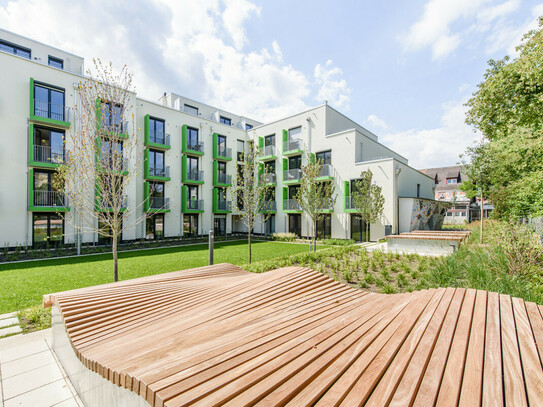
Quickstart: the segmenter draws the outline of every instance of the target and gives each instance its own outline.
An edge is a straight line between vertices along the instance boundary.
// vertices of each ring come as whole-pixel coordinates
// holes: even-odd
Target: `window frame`
[[[332,150],[330,149],[322,151],[316,153],[315,156],[316,162],[318,162],[320,158],[319,155],[324,155],[328,154],[329,156],[329,162],[327,162],[325,158],[322,159],[322,163],[320,164],[324,165],[326,164],[331,165],[332,163]]]
[[[195,116],[199,116],[199,110],[197,107],[184,103],[183,106],[183,111],[188,114]],[[187,111],[187,106],[190,109],[194,109],[192,110],[196,112],[195,113],[193,112]]]
[[[66,92],[64,88],[59,87],[41,82],[34,81],[33,96],[34,100],[32,100],[33,106],[33,115],[37,117],[47,118],[52,120],[65,121],[66,117]],[[62,119],[57,119],[53,117],[52,118],[53,112],[51,108],[52,104],[51,99],[52,91],[62,94]],[[36,101],[43,103],[47,103],[47,115],[45,116],[36,113]],[[36,88],[39,88],[47,90],[47,102],[37,98]],[[43,109],[40,110],[43,111]]]
[[[47,230],[46,234],[47,238],[47,241],[50,241],[51,231],[51,217],[56,216],[61,220],[62,228],[61,238],[60,243],[64,245],[65,225],[65,221],[63,217],[56,213],[44,212],[33,212],[32,217],[32,247],[40,247],[47,244],[46,242],[39,242],[38,245],[35,239],[35,216],[45,216],[47,219]]]
[[[232,119],[225,116],[220,116],[219,121],[219,123],[230,126],[232,125]]]
[[[48,58],[48,66],[58,69],[64,70],[64,60],[60,58],[49,55]],[[60,64],[60,67],[52,65],[51,66],[51,62]]]
[[[32,60],[32,53],[30,48],[27,48],[10,42],[5,40],[0,40],[0,46],[9,47],[10,47],[14,50],[12,52],[0,49],[1,51],[9,53],[13,55]],[[15,51],[19,51],[28,53],[28,57],[21,55],[20,55]]]

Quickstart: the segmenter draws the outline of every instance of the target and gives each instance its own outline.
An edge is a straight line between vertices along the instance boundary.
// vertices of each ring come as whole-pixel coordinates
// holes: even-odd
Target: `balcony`
[[[68,200],[63,192],[53,191],[47,191],[35,190],[33,196],[33,207],[56,207],[63,208],[68,206]]]
[[[231,201],[223,200],[218,200],[217,203],[217,210],[220,211],[231,211],[232,209],[232,205]]]
[[[53,149],[49,146],[41,145],[33,145],[33,161],[38,163],[49,164],[56,166],[65,163],[65,155],[64,150]]]
[[[149,178],[170,178],[170,167],[168,166],[162,166],[160,167],[150,167],[149,170]]]
[[[203,154],[204,150],[204,142],[202,141],[196,140],[198,141],[188,140],[187,145],[187,150],[198,153]]]
[[[276,174],[272,173],[267,173],[265,174],[260,174],[260,176],[259,178],[262,183],[269,184],[276,184]]]
[[[302,170],[300,169],[293,169],[289,170],[283,171],[283,182],[286,183],[299,183],[302,177]]]
[[[217,149],[217,156],[214,158],[222,158],[230,160],[232,159],[232,150],[231,148],[227,148],[222,146],[218,146]]]
[[[355,208],[352,201],[352,197],[350,196],[345,196],[345,209],[347,210],[351,210],[355,209]]]
[[[55,123],[69,126],[70,118],[70,110],[65,106],[56,104],[46,101],[34,98],[33,100],[34,104],[33,115],[32,119],[36,121],[41,121],[49,124],[52,120]]]
[[[105,199],[104,201],[103,197],[99,203],[98,209],[102,211],[110,211],[114,209],[114,206],[122,212],[126,210],[127,206],[127,197],[125,196],[120,196],[115,198],[111,197],[109,199]]]
[[[108,159],[108,157],[103,157],[100,159],[102,171],[103,170],[108,172],[123,173],[128,171],[128,159],[122,159],[110,157],[112,158]]]
[[[323,164],[319,173],[318,178],[320,180],[329,180],[333,179],[333,169],[332,165],[328,164]]]
[[[166,146],[170,147],[171,146],[170,141],[170,135],[166,133],[151,131],[149,134],[149,142],[155,144],[157,144],[161,146]]]
[[[150,209],[159,210],[168,210],[170,209],[169,202],[169,198],[159,197],[150,196],[149,199],[149,207]]]
[[[263,160],[271,159],[275,159],[277,155],[277,150],[275,146],[273,145],[269,145],[261,148],[261,155],[260,159]]]
[[[294,199],[288,199],[283,201],[283,211],[301,211],[301,208],[298,202]]]
[[[302,140],[289,140],[283,142],[283,155],[290,155],[300,153],[304,152],[303,151],[304,146]]]
[[[204,202],[203,200],[189,199],[186,203],[186,209],[188,210],[199,211],[203,211],[204,209]]]
[[[260,209],[259,207],[260,212],[275,212],[277,207],[275,199],[274,201],[270,200],[268,201],[264,201],[260,203]]]
[[[101,122],[100,130],[103,135],[111,137],[115,137],[127,139],[128,135],[129,122],[125,121],[121,123],[117,121],[112,122],[112,120],[108,120],[105,117]]]
[[[204,182],[204,171],[194,170],[188,170],[186,176],[186,181],[189,182]]]

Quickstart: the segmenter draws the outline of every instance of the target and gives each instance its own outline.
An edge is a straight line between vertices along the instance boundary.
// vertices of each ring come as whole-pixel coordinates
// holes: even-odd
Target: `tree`
[[[475,148],[467,149],[465,156],[480,161],[479,154],[485,154],[485,169],[487,178],[484,183],[484,193],[494,205],[493,216],[510,219],[522,217],[543,215],[543,159],[543,84],[543,19],[540,17],[540,29],[527,32],[518,48],[519,56],[514,59],[506,57],[498,61],[491,60],[483,82],[478,85],[478,89],[466,104],[469,108],[465,121],[481,132],[488,141],[488,145],[483,149]],[[470,186],[478,185],[482,181],[475,179],[468,179]],[[476,171],[473,176],[481,176]]]
[[[119,74],[115,74],[111,63],[105,65],[99,60],[94,59],[96,77],[88,70],[88,79],[80,81],[77,88],[78,104],[75,109],[76,121],[68,147],[70,151],[66,163],[58,168],[58,181],[65,189],[73,215],[67,218],[79,232],[86,231],[111,239],[112,245],[114,281],[118,281],[118,265],[117,244],[123,232],[144,220],[148,214],[136,218],[135,212],[143,203],[133,206],[127,205],[127,190],[138,174],[144,150],[135,136],[133,107],[130,102],[133,97],[132,76],[124,66]]]
[[[369,241],[369,230],[371,223],[375,223],[382,216],[384,208],[384,198],[382,194],[382,188],[372,181],[373,175],[370,169],[361,172],[360,178],[354,182],[353,189],[351,193],[351,204],[356,214],[358,214],[365,223],[366,229],[366,241]]]
[[[261,156],[261,152],[255,144],[251,142],[246,150],[240,154],[238,170],[234,178],[232,189],[232,195],[235,197],[234,204],[235,211],[239,213],[242,220],[248,229],[248,262],[251,263],[252,258],[251,235],[256,223],[258,219],[263,223],[270,217],[271,213],[270,202],[269,197],[272,187],[267,179],[267,168],[258,160]]]
[[[322,169],[322,160],[315,160],[314,154],[306,155],[307,159],[307,164],[302,166],[302,175],[299,188],[294,198],[304,213],[311,219],[313,228],[313,247],[316,252],[316,247],[317,225],[318,221],[324,219],[328,211],[333,209],[336,201],[335,188],[332,181],[323,181],[318,179]]]

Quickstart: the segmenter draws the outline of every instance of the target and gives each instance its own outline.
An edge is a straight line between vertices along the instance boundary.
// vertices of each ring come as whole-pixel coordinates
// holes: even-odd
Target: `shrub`
[[[325,245],[344,246],[349,246],[354,244],[355,243],[354,240],[348,239],[325,239],[321,242]]]
[[[283,241],[290,242],[295,241],[297,237],[296,234],[292,233],[273,233],[272,236],[273,240],[279,241]]]

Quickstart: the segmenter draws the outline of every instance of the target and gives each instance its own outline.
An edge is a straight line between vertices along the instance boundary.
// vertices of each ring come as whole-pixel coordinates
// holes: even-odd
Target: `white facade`
[[[381,220],[371,226],[370,240],[382,239],[386,233],[398,233],[401,219],[400,198],[434,199],[434,180],[409,166],[407,159],[379,143],[378,137],[329,106],[324,105],[266,124],[241,116],[174,94],[164,94],[156,103],[133,96],[136,135],[146,146],[147,154],[155,153],[164,159],[164,167],[169,167],[169,173],[152,174],[143,167],[139,176],[128,188],[128,207],[135,207],[146,199],[149,182],[163,182],[164,197],[169,200],[169,210],[157,211],[157,223],[150,227],[143,222],[124,233],[123,239],[128,240],[160,236],[175,237],[192,232],[201,236],[215,228],[227,233],[247,231],[237,216],[217,202],[217,167],[225,165],[227,175],[233,176],[237,168],[237,152],[250,140],[264,146],[266,137],[275,135],[274,147],[262,147],[271,153],[264,162],[274,162],[276,174],[275,188],[276,208],[272,221],[256,226],[254,233],[285,232],[291,230],[303,236],[313,235],[311,224],[306,216],[288,207],[289,189],[296,185],[296,175],[289,181],[290,175],[283,176],[283,171],[291,170],[306,160],[305,152],[316,153],[327,152],[327,179],[334,183],[337,199],[327,225],[320,225],[328,237],[345,239],[358,236],[353,229],[358,227],[349,208],[350,183],[359,177],[361,171],[370,169],[376,183],[382,187],[386,207]],[[56,217],[56,208],[40,198],[48,193],[35,190],[37,177],[47,178],[44,173],[54,173],[54,165],[48,165],[44,157],[53,152],[53,133],[62,132],[66,140],[66,149],[70,149],[70,138],[75,130],[73,109],[77,102],[75,87],[82,79],[84,59],[0,29],[0,66],[2,77],[10,79],[0,81],[0,114],[3,124],[0,136],[0,167],[5,175],[0,185],[0,244],[5,246],[30,245],[42,239],[45,233],[51,240],[62,225],[62,243],[73,243],[74,233],[69,211],[63,213],[67,220]],[[63,93],[63,107],[50,103],[48,111],[38,113],[37,86],[50,90],[50,100]],[[226,137],[227,157],[213,157],[219,135]],[[200,181],[187,179],[190,157],[197,159]],[[204,143],[200,152],[187,149],[188,138],[197,133],[198,143]],[[37,131],[49,136],[49,147],[37,144]],[[82,237],[83,242],[98,242],[98,236],[86,232]],[[165,138],[157,144],[149,141],[150,134]],[[141,205],[133,217],[139,217],[145,210]],[[226,187],[226,200],[231,201],[230,188]],[[299,141],[284,145],[284,140]],[[203,201],[203,207],[194,201]]]

